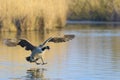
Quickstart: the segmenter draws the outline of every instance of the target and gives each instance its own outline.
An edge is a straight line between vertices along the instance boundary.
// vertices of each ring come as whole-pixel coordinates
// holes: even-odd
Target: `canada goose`
[[[4,39],[4,44],[10,47],[13,47],[19,45],[24,48],[25,46],[25,50],[31,50],[31,55],[27,57],[26,58],[27,61],[30,62],[35,62],[37,65],[41,63],[37,63],[37,62],[40,58],[42,62],[42,65],[46,64],[43,59],[41,55],[38,54],[42,54],[45,50],[49,50],[51,48],[49,46],[45,46],[46,43],[48,42],[52,42],[56,43],[65,42],[71,40],[76,36],[72,35],[65,35],[62,37],[51,37],[46,40],[41,44],[39,46],[35,46],[33,45],[28,41],[24,39],[15,40],[11,39]]]

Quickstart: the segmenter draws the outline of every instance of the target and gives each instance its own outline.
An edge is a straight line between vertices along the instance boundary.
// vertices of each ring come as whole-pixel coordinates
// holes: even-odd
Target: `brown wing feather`
[[[3,43],[9,47],[14,47],[18,45],[19,45],[24,48],[25,46],[25,50],[31,50],[31,51],[37,47],[35,45],[34,47],[31,43],[24,39],[14,40],[15,39],[11,39],[7,38],[9,39],[5,39],[4,38]]]
[[[11,39],[7,38],[9,39],[5,39],[4,38],[3,43],[9,47],[13,47],[17,46],[18,43],[17,40]]]
[[[76,36],[74,35],[65,35],[62,37],[54,37],[50,40],[48,41],[51,42],[57,43],[64,42],[71,40]]]

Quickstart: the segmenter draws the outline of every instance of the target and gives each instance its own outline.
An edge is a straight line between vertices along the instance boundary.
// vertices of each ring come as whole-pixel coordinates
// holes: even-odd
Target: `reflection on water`
[[[46,71],[46,69],[44,68],[32,68],[28,70],[27,71],[27,77],[26,75],[27,80],[33,80],[37,79],[42,80],[46,80],[44,76],[44,71]]]
[[[87,28],[81,28],[80,24],[76,26],[74,25],[70,26],[70,25],[64,29],[60,30],[56,30],[44,32],[36,32],[38,31],[23,33],[19,34],[19,35],[13,32],[1,33],[0,36],[0,56],[1,54],[0,58],[0,79],[3,80],[119,80],[120,78],[120,43],[119,45],[120,37],[120,29],[118,28],[103,28],[104,26],[101,28],[90,27],[83,25]],[[49,37],[54,36],[60,36],[64,34],[75,34],[76,37],[72,41],[64,43],[58,44],[47,43],[51,47],[51,51],[46,51],[43,55],[48,64],[43,66],[44,65],[39,65],[39,66],[35,64],[29,63],[24,58],[30,54],[29,50],[27,53],[23,48],[19,46],[10,48],[2,44],[2,39],[7,38],[25,38],[32,42],[34,45],[38,45],[42,42]]]

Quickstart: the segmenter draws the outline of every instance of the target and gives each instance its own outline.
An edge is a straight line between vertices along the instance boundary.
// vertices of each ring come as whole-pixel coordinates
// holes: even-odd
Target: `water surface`
[[[25,33],[18,34],[14,32],[4,32],[0,34],[0,55],[1,53],[0,60],[0,79],[3,80],[119,80],[120,78],[120,29],[117,27],[105,26],[107,25],[98,26],[80,25],[68,25],[65,29],[48,31],[43,32],[43,31],[37,32],[39,31],[33,31]],[[76,37],[72,40],[69,42],[58,44],[50,43],[46,44],[52,48],[50,50],[45,52],[43,55],[44,59],[48,64],[44,65],[37,65],[33,63],[28,63],[24,58],[30,55],[30,51],[26,51],[22,48],[20,46],[14,47],[8,47],[2,44],[2,40],[5,38],[23,38],[27,39],[35,45],[39,45],[41,43],[46,39],[52,36],[61,36],[65,34],[74,34]]]

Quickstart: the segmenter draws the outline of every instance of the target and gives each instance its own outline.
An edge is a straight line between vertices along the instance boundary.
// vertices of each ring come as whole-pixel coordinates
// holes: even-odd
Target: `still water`
[[[41,32],[34,31],[18,34],[14,32],[2,32],[0,35],[0,80],[120,80],[120,28],[116,27],[109,26],[103,25],[99,26],[79,25],[70,25],[66,27],[66,28],[58,30],[46,31],[39,31]],[[26,57],[30,55],[30,51],[26,51],[22,48],[20,46],[14,47],[8,47],[3,44],[2,41],[5,38],[23,38],[27,39],[32,43],[37,46],[38,45],[48,38],[52,36],[61,36],[65,34],[74,34],[75,38],[69,42],[56,44],[54,43],[50,43],[46,44],[49,45],[51,49],[43,54],[43,56],[44,60],[48,63],[45,65],[37,65],[33,63],[30,63],[25,60],[25,56]]]

